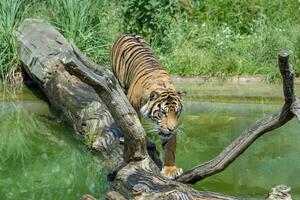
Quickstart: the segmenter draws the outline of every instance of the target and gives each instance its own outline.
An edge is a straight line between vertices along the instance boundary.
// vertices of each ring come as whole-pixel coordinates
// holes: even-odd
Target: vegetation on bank
[[[95,61],[100,64],[109,65],[109,50],[116,37],[123,33],[133,33],[142,35],[149,42],[163,64],[171,74],[185,76],[202,75],[223,77],[233,75],[250,75],[263,74],[270,78],[278,77],[277,60],[278,50],[285,49],[291,53],[291,61],[294,65],[296,75],[300,76],[300,17],[300,2],[296,0],[256,0],[252,1],[242,0],[171,0],[167,1],[153,0],[128,0],[124,1],[110,0],[5,0],[0,2],[0,78],[11,77],[20,65],[17,58],[14,37],[15,30],[24,18],[41,18],[56,26],[70,41],[75,42],[78,47]]]

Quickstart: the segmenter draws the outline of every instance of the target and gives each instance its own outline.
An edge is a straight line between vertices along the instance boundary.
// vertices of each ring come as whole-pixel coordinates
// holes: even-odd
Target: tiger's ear
[[[178,94],[180,97],[183,97],[187,95],[187,92],[185,91],[181,91],[183,92],[179,91]]]
[[[150,93],[150,101],[153,101],[157,99],[159,95],[157,92],[153,91]]]

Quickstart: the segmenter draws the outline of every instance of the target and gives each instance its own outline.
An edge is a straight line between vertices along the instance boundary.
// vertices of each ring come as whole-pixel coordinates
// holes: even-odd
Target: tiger
[[[183,170],[175,166],[176,139],[176,135],[178,128],[178,119],[182,111],[182,97],[186,95],[186,92],[177,92],[170,77],[160,63],[150,48],[149,44],[140,36],[136,35],[127,34],[119,36],[113,45],[110,52],[110,61],[113,73],[117,78],[132,106],[141,116],[149,119],[154,122],[155,128],[155,132],[157,132],[161,141],[163,152],[163,166],[161,170],[162,175],[170,179],[174,179],[182,174]]]

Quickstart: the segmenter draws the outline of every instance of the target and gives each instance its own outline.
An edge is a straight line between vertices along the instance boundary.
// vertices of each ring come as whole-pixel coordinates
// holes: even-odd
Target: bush
[[[243,0],[170,0],[166,1],[154,0],[127,0],[123,1],[109,0],[51,0],[47,1],[35,0],[6,0],[0,2],[0,80],[11,73],[19,64],[16,53],[14,34],[16,28],[25,17],[31,17],[44,19],[55,25],[65,36],[69,40],[75,43],[84,52],[96,62],[105,65],[109,65],[109,49],[119,34],[126,33],[139,34],[147,40],[158,57],[170,73],[184,76],[203,75],[213,76],[248,75],[262,74],[268,77],[278,77],[277,62],[277,54],[280,49],[287,49],[291,54],[291,60],[294,65],[296,74],[300,75],[300,37],[299,33],[300,24],[299,11],[300,3],[296,0],[255,0],[251,1]]]
[[[137,34],[142,36],[146,38],[152,45],[156,45],[161,47],[165,46],[166,38],[168,34],[174,19],[179,11],[178,0],[170,0],[166,1],[154,0],[147,1],[141,0],[128,0],[123,2],[123,17],[122,15],[123,23],[123,28],[124,32],[128,33]]]

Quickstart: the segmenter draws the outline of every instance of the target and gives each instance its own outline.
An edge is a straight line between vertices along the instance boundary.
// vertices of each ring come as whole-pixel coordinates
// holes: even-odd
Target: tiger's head
[[[159,93],[155,91],[151,92],[145,104],[141,107],[140,111],[143,116],[149,118],[156,123],[156,128],[159,135],[162,139],[169,139],[172,135],[176,133],[178,126],[178,119],[182,111],[181,97],[186,95],[186,92],[178,92],[171,90],[173,91],[166,91]]]

